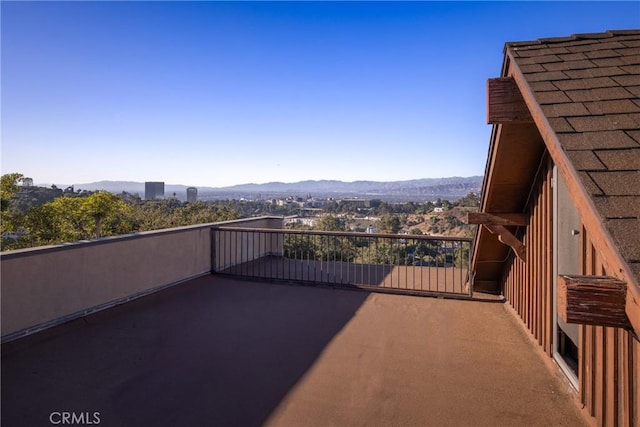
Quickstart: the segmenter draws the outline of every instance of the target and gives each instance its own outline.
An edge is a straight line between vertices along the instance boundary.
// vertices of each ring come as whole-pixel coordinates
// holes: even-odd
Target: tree
[[[17,173],[3,174],[0,180],[0,233],[2,244],[2,250],[9,249],[13,249],[22,247],[19,241],[21,235],[24,231],[22,227],[23,215],[16,203],[20,189],[19,182],[23,182],[26,178],[23,174]]]
[[[393,214],[385,214],[380,217],[377,225],[380,232],[384,233],[388,233],[397,234],[401,228],[401,224],[400,220],[398,216]]]
[[[479,207],[480,203],[480,199],[478,195],[473,192],[469,192],[466,196],[462,198],[458,201],[457,205],[461,207]]]
[[[93,221],[95,233],[95,237],[98,238],[102,236],[102,227],[104,219],[112,219],[118,214],[126,214],[131,209],[121,199],[114,195],[105,191],[98,191],[83,199],[78,199],[82,201],[82,213],[88,217]]]
[[[463,243],[459,243],[455,249],[454,254],[454,266],[462,268],[468,268],[469,264],[470,252],[470,244]]]
[[[94,237],[98,238],[107,235],[114,235],[130,233],[134,230],[131,220],[131,208],[116,196],[100,190],[86,197],[70,194],[57,198],[51,202],[31,208],[25,216],[24,224],[28,234],[27,241],[33,246],[77,241]]]
[[[171,218],[172,226],[184,226],[189,225],[204,224],[213,222],[230,220],[239,218],[237,212],[227,206],[218,207],[199,201],[200,202],[187,203],[175,209]]]
[[[58,217],[56,209],[50,202],[46,204],[35,206],[25,215],[23,224],[27,232],[23,246],[22,244],[17,247],[28,247],[39,246],[58,243],[65,240],[69,241],[75,238],[75,235],[71,236],[67,229],[63,232],[62,222]]]
[[[55,199],[53,202],[43,205],[48,207],[51,216],[57,223],[55,228],[59,230],[58,241],[50,242],[54,243],[69,242],[86,239],[90,238],[90,221],[83,211],[83,199],[74,197],[68,197],[64,196]]]
[[[15,197],[19,190],[18,182],[22,182],[25,178],[23,174],[17,173],[3,174],[0,179],[0,208],[2,212],[8,211],[10,200]]]
[[[329,214],[325,214],[319,219],[317,223],[316,228],[323,231],[344,231],[344,226],[338,217]]]

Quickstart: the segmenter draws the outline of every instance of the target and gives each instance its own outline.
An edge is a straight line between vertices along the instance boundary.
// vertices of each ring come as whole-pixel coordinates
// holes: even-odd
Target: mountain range
[[[291,195],[295,196],[311,194],[315,197],[362,197],[395,200],[417,200],[437,198],[456,199],[464,196],[471,192],[480,193],[483,177],[479,176],[463,177],[428,178],[400,181],[359,181],[347,182],[336,180],[309,180],[291,183],[277,182],[272,182],[261,184],[252,183],[225,187],[198,187],[198,199],[241,198],[267,198]],[[119,181],[100,181],[91,183],[74,185],[74,189],[92,191],[103,190],[115,193],[127,192],[144,196],[145,184],[141,182]],[[175,194],[180,199],[184,199],[188,186],[165,184],[165,195],[169,197]]]

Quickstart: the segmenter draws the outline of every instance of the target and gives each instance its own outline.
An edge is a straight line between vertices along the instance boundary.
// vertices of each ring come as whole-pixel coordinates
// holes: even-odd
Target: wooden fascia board
[[[500,77],[487,80],[487,123],[491,124],[514,123],[529,123],[533,122],[532,118],[517,85],[512,77]]]
[[[481,211],[487,211],[487,201],[486,197],[494,184],[494,174],[496,159],[496,155],[498,151],[502,133],[502,125],[494,125],[492,128],[491,138],[487,163],[485,170],[485,177],[483,182],[481,206]]]
[[[623,328],[629,330],[630,324],[626,312],[626,294],[627,284],[613,277],[593,276],[559,275],[557,279],[558,286],[557,295],[557,302],[558,314],[565,322],[598,326]]]
[[[467,224],[478,224],[512,226],[524,226],[528,225],[528,218],[526,214],[520,213],[497,213],[475,212],[471,212],[467,214]]]
[[[637,285],[632,284],[628,284],[627,288],[626,305],[626,311],[627,315],[635,333],[636,338],[640,336],[640,328],[637,326],[640,325],[640,292]]]
[[[506,54],[510,57],[508,75],[514,78],[524,99],[554,163],[565,179],[571,198],[579,213],[585,227],[592,236],[592,240],[595,248],[604,255],[603,260],[608,273],[613,274],[619,279],[627,283],[627,294],[626,311],[636,336],[640,336],[640,285],[636,280],[629,266],[623,258],[605,227],[589,194],[582,184],[575,169],[565,153],[556,135],[539,105],[536,101],[532,90],[508,48]]]
[[[498,142],[500,138],[501,130],[501,125],[493,125],[491,133],[488,156],[485,168],[481,199],[481,210],[485,211],[487,207],[487,195],[493,183],[493,173]],[[479,259],[479,254],[482,250],[481,245],[483,234],[489,232],[482,227],[478,227],[476,233],[475,239],[473,247],[473,252],[471,262],[471,271],[475,273],[476,272]],[[508,61],[506,56],[504,62]]]

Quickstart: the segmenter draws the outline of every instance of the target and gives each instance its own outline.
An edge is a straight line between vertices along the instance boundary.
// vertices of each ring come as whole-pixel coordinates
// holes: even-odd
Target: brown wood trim
[[[630,322],[634,328],[634,334],[636,338],[640,335],[640,293],[635,287],[631,286],[627,286],[626,303],[626,312]]]
[[[487,79],[487,123],[494,124],[522,122],[529,123],[533,122],[531,115],[514,79],[509,77]]]
[[[629,266],[623,258],[605,227],[589,194],[582,184],[575,169],[569,160],[540,106],[536,101],[534,94],[518,65],[511,56],[511,52],[507,49],[506,54],[510,60],[509,74],[515,81],[535,123],[556,166],[565,179],[571,198],[579,213],[585,228],[591,233],[594,246],[602,255],[602,262],[607,270],[611,272],[621,280],[628,283],[627,292],[631,297],[627,306],[627,314],[633,328],[635,337],[640,336],[640,285],[635,278]]]
[[[526,262],[526,248],[524,244],[518,239],[508,230],[504,226],[500,225],[483,224],[483,227],[487,228],[491,233],[498,236],[498,240],[502,243],[507,245],[511,247],[519,258],[524,262]]]
[[[515,226],[526,226],[528,223],[528,218],[526,214],[518,213],[497,213],[475,212],[469,212],[467,215],[467,224],[485,224],[492,225]]]
[[[599,326],[606,326],[630,329],[630,324],[625,309],[626,292],[627,284],[612,277],[559,275],[557,300],[558,314],[565,322],[570,323],[588,324]]]
[[[554,256],[553,239],[553,192],[552,188],[553,170],[553,161],[548,157],[546,185],[545,183],[546,195],[545,199],[547,208],[545,209],[546,219],[546,252],[545,256],[546,264],[545,278],[547,282],[545,287],[546,295],[544,300],[546,304],[545,317],[547,323],[546,330],[546,349],[549,356],[553,356],[553,348],[552,344],[553,334],[553,263]]]

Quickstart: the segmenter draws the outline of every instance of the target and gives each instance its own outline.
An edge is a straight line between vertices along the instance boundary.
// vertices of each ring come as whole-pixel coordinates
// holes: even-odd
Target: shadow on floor
[[[89,417],[99,411],[100,425],[137,426],[215,425],[236,426],[261,425],[314,362],[326,346],[354,315],[370,293],[297,287],[238,281],[212,276],[206,276],[120,306],[2,345],[2,426],[30,426],[51,425],[49,418],[52,412],[71,412]]]

